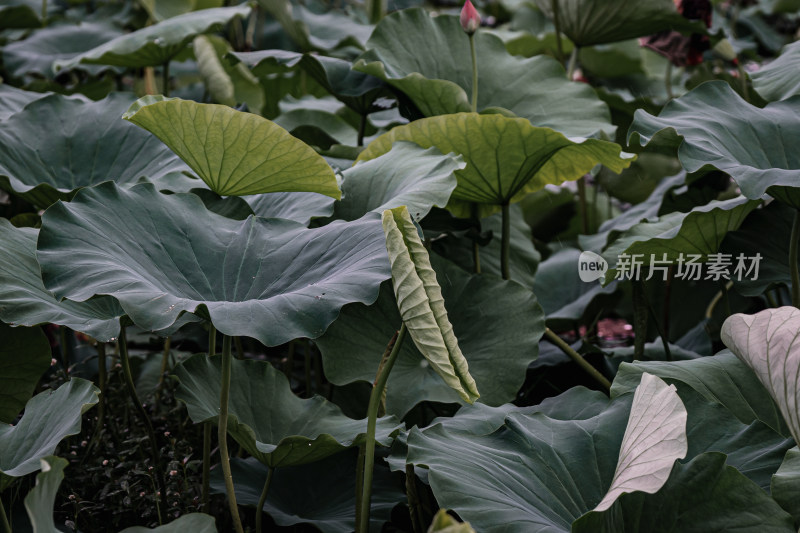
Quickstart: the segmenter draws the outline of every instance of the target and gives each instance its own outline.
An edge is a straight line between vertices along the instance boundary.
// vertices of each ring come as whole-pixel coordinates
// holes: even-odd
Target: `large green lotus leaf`
[[[423,8],[413,8],[392,13],[379,22],[367,44],[368,52],[361,56],[353,68],[381,79],[405,93],[426,117],[470,111],[470,96],[472,92],[472,68],[469,41],[456,16],[444,15],[433,17]],[[502,41],[494,35],[480,31],[475,34],[479,80],[478,110],[507,111],[529,120],[533,125],[552,128],[568,136],[592,136],[601,131],[613,136],[615,128],[611,123],[608,109],[588,85],[567,81],[562,66],[550,57],[540,56],[528,59],[519,58],[508,53]]]
[[[632,391],[638,384],[644,371],[658,376],[670,383],[687,385],[707,400],[722,405],[744,424],[760,421],[781,435],[788,436],[789,432],[777,406],[767,391],[748,367],[728,351],[724,350],[712,357],[704,357],[691,360],[670,362],[662,361],[627,363],[621,364],[611,389],[612,398]],[[683,394],[683,388],[679,387],[679,393]]]
[[[55,499],[60,485],[64,477],[64,470],[70,463],[65,459],[50,455],[40,460],[41,471],[36,477],[36,486],[25,496],[24,505],[35,533],[57,533],[61,530],[55,527],[54,515]]]
[[[149,131],[160,139],[184,160],[211,189],[221,195],[249,195],[270,192],[315,192],[337,198],[341,196],[333,170],[313,149],[270,121],[251,113],[241,112],[226,106],[199,103],[182,99],[147,96],[136,101],[122,117]]]
[[[45,391],[35,396],[26,404],[24,414],[15,426],[0,424],[0,472],[10,477],[19,477],[40,469],[40,459],[53,453],[60,441],[66,437],[80,432],[82,415],[99,401],[100,390],[90,382],[80,378],[74,378],[61,385],[58,389]]]
[[[70,69],[81,63],[110,65],[134,68],[163,65],[179,53],[196,35],[211,32],[221,27],[237,17],[246,17],[252,9],[247,5],[242,6],[206,9],[177,16],[116,38],[66,61],[59,61],[54,64],[57,69]]]
[[[678,531],[690,533],[705,533],[709,531],[726,531],[787,533],[793,531],[792,518],[764,491],[734,468],[725,464],[726,455],[719,453],[705,453],[686,464],[676,464],[667,483],[659,493],[652,495],[641,493],[626,494],[606,513],[589,513],[574,523],[571,529],[572,533],[631,533],[642,531],[657,533]]]
[[[796,76],[800,66],[800,41],[785,46],[778,58],[750,75],[753,81],[753,85],[762,97],[769,101],[784,100],[800,94],[800,79]]]
[[[605,0],[601,2],[590,0],[559,0],[558,4],[560,29],[574,44],[581,47],[598,44],[610,43],[644,36],[667,30],[706,32],[705,26],[700,22],[688,20],[679,14],[673,0]],[[537,6],[549,17],[553,18],[552,3],[548,0],[534,0]]]
[[[526,222],[521,204],[510,205],[509,214],[510,241],[509,260],[510,279],[532,289],[541,257],[534,245],[530,227]],[[492,232],[492,238],[487,245],[480,248],[479,254],[481,266],[481,272],[494,274],[502,278],[501,263],[502,216],[499,212],[480,220],[480,228],[482,232]],[[433,239],[433,250],[468,271],[474,271],[473,245],[475,241],[468,237],[449,235],[447,239]]]
[[[415,345],[437,374],[467,402],[472,403],[480,396],[475,382],[469,372],[468,364],[460,348],[447,313],[441,288],[431,263],[429,254],[406,207],[383,210],[382,219],[392,274],[392,283],[402,321]]]
[[[787,306],[775,309],[767,309],[754,315],[736,314],[729,317],[723,324],[721,335],[722,340],[729,349],[755,373],[777,404],[795,442],[800,442],[800,388],[797,383],[800,378],[800,346],[797,333],[800,326],[800,310],[794,307]]]
[[[339,144],[347,146],[355,146],[358,141],[358,132],[356,128],[339,115],[318,109],[292,109],[281,113],[273,122],[290,132],[295,137],[312,146],[325,150],[329,149],[332,145]]]
[[[754,258],[760,253],[761,259],[759,263],[758,276],[745,276],[741,280],[737,277],[731,278],[737,291],[746,296],[759,296],[769,289],[781,286],[791,287],[791,273],[789,263],[789,250],[791,230],[796,210],[780,202],[771,202],[770,204],[751,213],[738,230],[728,233],[722,244],[721,251],[735,258],[741,254],[748,258]],[[775,236],[765,240],[766,235]]]
[[[351,533],[355,526],[355,476],[357,452],[351,449],[310,464],[277,468],[274,472],[267,498],[263,509],[280,526],[285,527],[303,523],[313,525],[324,533]],[[407,501],[400,482],[380,463],[375,465],[370,514],[371,530],[379,531],[383,524],[390,520],[392,510],[397,504]],[[231,465],[238,504],[256,507],[267,475],[267,467],[261,464],[254,458],[241,459],[232,458]],[[225,485],[217,469],[211,472],[211,492],[225,494]]]
[[[193,11],[211,8],[216,8],[220,7],[224,4],[224,0],[139,0],[139,2],[145,9],[152,19],[158,22]]]
[[[45,372],[49,369],[51,360],[51,351],[49,341],[40,328],[13,328],[8,325],[0,323],[0,398],[0,422],[8,424],[13,422],[26,403],[30,399],[39,380]]]
[[[442,424],[435,424],[423,430],[412,429],[408,438],[408,462],[428,469],[428,479],[439,504],[456,512],[480,531],[529,532],[568,532],[574,521],[595,507],[610,487],[631,407],[631,395],[624,395],[576,419],[549,416],[546,411],[525,414],[526,408],[516,408],[506,416],[503,426],[488,435],[486,423],[477,422],[474,432],[463,425],[458,429],[451,429]],[[747,467],[756,452],[736,456],[742,442],[753,447],[754,439],[749,430],[722,407],[707,402],[696,394],[683,401],[690,416],[687,424],[688,440],[702,439],[705,449],[689,450],[688,459],[699,458],[687,465],[677,463],[663,488],[655,494],[634,493],[622,495],[609,511],[595,516],[614,518],[621,507],[626,514],[649,523],[642,531],[705,531],[708,524],[730,524],[731,517],[747,531],[758,531],[755,524],[773,531],[784,531],[787,517],[757,484],[735,470],[743,461]],[[698,463],[704,466],[691,472],[698,477],[698,498],[679,498],[676,494],[686,494],[687,478],[681,473]],[[586,397],[569,392],[552,400],[556,404],[581,402],[573,410],[585,408]],[[706,450],[730,453],[729,467],[721,454],[709,466]],[[647,507],[647,513],[637,513],[637,508],[626,501],[632,497]],[[782,455],[771,454],[769,463],[776,469]],[[765,443],[760,444],[771,451],[773,442]],[[714,483],[721,476],[727,483]],[[609,531],[638,531],[634,528]],[[785,441],[772,432],[773,439]],[[761,425],[761,431],[772,431]],[[604,401],[596,398],[599,407]],[[704,518],[698,521],[695,512]]]
[[[53,94],[35,101],[0,124],[0,187],[19,195],[37,206],[46,207],[57,200],[69,200],[78,189],[112,179],[122,185],[131,185],[143,178],[156,180],[171,173],[188,170],[185,164],[160,142],[138,128],[119,119],[120,114],[132,103],[131,94],[115,93],[95,103]]]
[[[335,199],[315,193],[299,192],[278,193],[280,192],[249,196],[245,198],[255,214],[265,218],[281,218],[294,221],[308,226],[312,218],[321,218],[333,215]]]
[[[124,529],[119,533],[183,533],[187,532],[198,533],[217,533],[217,529],[215,523],[215,518],[209,515],[198,513],[191,513],[182,516],[167,524],[159,526],[155,528],[149,528],[138,526]]]
[[[800,527],[800,449],[795,446],[786,453],[784,460],[779,468],[772,477],[770,487],[770,493],[775,500],[780,504],[783,509],[791,514],[794,518],[796,528]]]
[[[603,280],[608,283],[618,275],[630,276],[630,261],[626,263],[625,272],[619,272],[618,268],[622,262],[621,257],[626,254],[631,257],[637,256],[643,266],[642,273],[647,272],[652,254],[658,262],[664,260],[676,265],[682,253],[685,260],[692,254],[702,256],[697,261],[706,262],[709,255],[718,252],[724,238],[728,232],[738,229],[749,213],[758,207],[760,200],[749,200],[743,197],[720,201],[713,201],[704,206],[698,207],[687,213],[674,212],[651,221],[641,222],[622,232],[612,231],[608,238],[611,244],[606,247],[602,254],[603,258],[610,264]],[[737,265],[734,261],[730,269],[732,274]]]
[[[767,193],[795,207],[800,207],[800,193],[794,190],[800,185],[800,152],[794,149],[800,130],[800,97],[772,103],[761,109],[746,102],[724,81],[710,81],[699,86],[687,94],[668,103],[657,117],[640,110],[636,112],[628,134],[629,142],[634,133],[639,133],[639,144],[647,144],[660,130],[669,129],[682,140],[678,152],[682,165],[690,173],[710,165],[731,175],[747,198],[758,199]]]
[[[232,52],[228,55],[232,62],[241,62],[251,68],[254,74],[259,77],[272,75],[278,66],[290,69],[300,68],[339,100],[358,112],[365,114],[374,110],[373,101],[383,91],[384,83],[377,78],[352,69],[352,63],[345,60],[331,57],[293,52],[282,50],[264,50],[252,52]]]
[[[239,222],[209,212],[197,196],[190,194],[161,195],[152,184],[140,184],[124,191],[111,182],[81,191],[70,204],[55,204],[43,216],[37,254],[46,288],[59,297],[81,302],[100,294],[114,296],[135,324],[147,330],[160,330],[173,325],[182,313],[195,312],[210,320],[222,334],[253,337],[272,347],[299,337],[317,338],[334,321],[343,305],[354,302],[372,303],[377,296],[379,284],[390,276],[384,237],[378,219],[372,215],[350,223],[334,223],[312,231],[292,221],[251,217]]]
[[[2,50],[2,59],[7,72],[12,76],[19,78],[32,74],[49,79],[53,77],[53,63],[57,60],[66,60],[124,34],[122,30],[110,24],[89,22],[78,25],[53,26],[34,31],[26,39],[7,44]],[[81,68],[94,75],[109,67],[81,65]]]
[[[19,28],[30,28],[39,27],[43,24],[40,18],[41,13],[42,3],[37,0],[5,0],[0,7],[0,29]]]
[[[497,115],[480,115],[472,113],[460,113],[423,119],[395,128],[373,141],[359,156],[358,161],[373,159],[389,151],[396,141],[411,141],[424,148],[436,147],[442,153],[462,154],[468,166],[456,172],[458,184],[447,207],[458,216],[469,217],[471,202],[481,203],[482,215],[487,215],[498,210],[500,205],[518,201],[528,194],[542,189],[548,184],[556,185],[580,178],[598,164],[602,164],[617,172],[628,166],[634,156],[621,152],[620,146],[609,142],[592,139],[571,140],[552,129],[532,126],[528,120]]]
[[[65,326],[77,331],[85,333],[103,342],[107,342],[119,335],[119,319],[124,313],[117,302],[113,298],[103,297],[80,303],[56,299],[43,285],[39,265],[36,259],[36,242],[40,230],[29,228],[16,228],[8,221],[3,218],[0,222],[0,241],[4,242],[0,250],[0,319],[8,324],[28,326],[50,323]],[[44,372],[45,368],[37,375],[37,379]],[[46,356],[49,362],[49,345]]]
[[[22,90],[4,83],[0,83],[0,121],[4,120],[18,112],[24,107],[31,102],[52,94],[53,93],[44,93]],[[79,99],[84,98],[79,95],[74,97]]]
[[[688,450],[686,427],[688,414],[684,405],[677,393],[675,385],[668,385],[655,375],[643,373],[640,385],[636,388],[624,436],[621,445],[617,466],[609,490],[593,511],[606,511],[623,494],[633,492],[657,493],[664,485],[670,474],[674,462],[685,457]]]
[[[228,432],[252,455],[269,467],[291,466],[313,462],[362,443],[366,434],[367,420],[353,420],[344,415],[339,407],[319,396],[302,400],[294,394],[286,377],[268,362],[236,359],[232,364],[231,376],[234,384],[230,391]],[[221,376],[220,357],[210,357],[199,353],[177,367],[175,373],[182,384],[176,396],[186,404],[190,416],[194,422],[216,421],[218,415]],[[399,420],[392,416],[379,419],[376,439],[379,444],[387,447],[399,429]]]
[[[480,388],[481,402],[496,406],[514,399],[525,378],[526,367],[538,356],[538,341],[544,333],[544,316],[532,292],[516,283],[490,275],[471,275],[449,262],[434,256],[430,259],[436,271],[447,311],[470,371]],[[322,354],[326,377],[338,386],[358,380],[372,382],[376,375],[381,355],[401,321],[391,286],[385,282],[377,302],[370,306],[355,304],[344,308],[341,316],[317,342]],[[413,343],[406,340],[389,377],[386,398],[387,412],[402,416],[420,401],[462,402],[457,394],[442,381]],[[515,309],[510,315],[507,309]]]
[[[360,162],[342,173],[343,181],[342,185],[343,199],[335,204],[334,217],[352,221],[370,212],[381,212],[405,205],[415,220],[420,220],[426,216],[434,205],[444,208],[456,186],[454,172],[466,166],[461,157],[452,154],[444,155],[435,148],[423,149],[412,143],[401,142],[395,144],[389,152],[372,160]]]

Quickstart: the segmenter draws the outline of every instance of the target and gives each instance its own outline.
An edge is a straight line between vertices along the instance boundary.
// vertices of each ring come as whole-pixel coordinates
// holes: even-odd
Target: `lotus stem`
[[[478,73],[477,58],[474,40],[475,33],[469,34],[469,38],[472,66],[472,89],[471,110],[473,113],[477,113],[478,94]]]
[[[481,273],[480,254],[480,248],[477,239],[473,241],[473,251],[472,249],[473,257],[474,271],[477,275]],[[479,205],[475,202],[471,202],[471,212],[472,218],[480,224],[479,209]]]
[[[416,477],[413,464],[406,464],[405,472],[406,474],[406,492],[409,508],[409,512],[411,519],[414,533],[425,533],[425,523],[423,518],[421,505],[419,499],[419,495],[416,482]]]
[[[363,442],[359,447],[359,452],[357,457],[356,470],[355,497],[355,509],[356,523],[358,523],[362,514],[361,507],[361,499],[363,491],[365,451],[365,445]]]
[[[363,483],[360,498],[360,514],[357,518],[358,522],[356,532],[361,533],[369,533],[369,521],[371,501],[371,492],[374,469],[375,442],[378,411],[381,404],[388,377],[395,362],[400,352],[400,348],[407,331],[405,323],[403,323],[397,335],[391,351],[385,361],[381,363],[382,367],[371,392],[368,410],[368,421],[367,432],[364,444],[365,451]]]
[[[168,363],[171,347],[171,337],[166,337],[163,349],[159,378],[155,394],[155,405],[157,410],[160,403],[161,391],[164,384],[164,377],[167,371]]]
[[[711,301],[706,310],[705,317],[710,320],[716,307],[719,303],[726,295],[728,290],[733,287],[733,282],[729,281],[724,285],[722,290],[719,291]]]
[[[563,48],[561,40],[560,21],[559,8],[559,4],[558,0],[551,0],[551,7],[553,14],[553,18],[555,29],[557,48],[558,56],[557,58],[559,62],[563,64],[564,60],[564,55]]]
[[[3,527],[3,533],[12,533],[12,529],[4,508],[1,497],[0,499],[0,521]]]
[[[666,69],[665,74],[665,87],[668,100],[672,100],[674,97],[672,86],[672,76],[673,66],[672,62],[668,60]]]
[[[367,113],[362,113],[360,117],[359,127],[358,131],[357,144],[360,147],[364,145],[364,139],[367,121]]]
[[[218,435],[221,465],[231,514],[236,533],[244,533],[243,526],[239,515],[232,475],[227,440],[228,406],[230,389],[232,356],[231,351],[232,338],[226,334],[223,338],[222,358],[221,381],[220,404],[218,422]]]
[[[798,266],[798,242],[800,239],[800,210],[795,210],[794,219],[790,237],[789,258],[789,263],[791,275],[792,289],[792,305],[796,307],[800,307],[800,270]]]
[[[385,16],[387,9],[387,0],[366,0],[365,6],[370,24],[376,24]]]
[[[578,45],[574,46],[570,56],[567,72],[567,79],[572,82],[577,64],[577,58],[579,50]]]
[[[586,189],[586,180],[584,175],[581,178],[577,180],[577,186],[581,219],[582,227],[582,231],[584,235],[588,235],[591,233],[590,228],[588,207]]]
[[[274,467],[269,467],[267,477],[258,502],[257,509],[255,529],[256,533],[262,533],[263,506],[265,504],[269,489],[275,469]]]
[[[150,419],[139,398],[134,383],[130,366],[130,361],[127,346],[126,327],[121,327],[118,345],[119,344],[120,360],[127,388],[132,401],[145,426],[150,444],[154,471],[160,494],[159,500],[166,510],[166,485],[158,468],[159,460],[160,456],[156,440],[155,432]],[[158,510],[160,516],[160,507]]]
[[[632,293],[634,317],[634,352],[633,359],[638,361],[642,359],[647,336],[648,316],[648,307],[645,298],[643,281],[634,279],[631,283],[632,285]]]
[[[212,427],[210,422],[204,422],[203,457],[202,483],[201,502],[201,507],[204,511],[208,510],[210,495],[210,467],[211,445],[211,431]],[[210,357],[214,355],[216,351],[216,330],[213,325],[209,325],[208,355]]]
[[[549,340],[557,346],[569,357],[576,363],[602,386],[606,393],[610,392],[611,384],[607,378],[603,375],[562,339],[549,328],[546,328],[545,335]]]
[[[48,8],[47,4],[48,0],[42,0],[41,15],[43,25],[45,25],[48,14]]]
[[[502,205],[502,229],[501,252],[501,269],[502,277],[505,281],[510,279],[509,259],[510,257],[510,210],[508,202],[507,202]]]
[[[169,75],[170,77],[169,70],[170,62],[166,61],[163,66],[162,71],[162,93],[165,97],[169,97]]]

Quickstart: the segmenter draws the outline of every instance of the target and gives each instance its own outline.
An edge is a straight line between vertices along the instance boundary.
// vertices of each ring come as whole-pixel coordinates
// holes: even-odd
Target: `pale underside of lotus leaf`
[[[787,306],[774,309],[767,309],[754,315],[736,314],[728,318],[723,325],[721,333],[722,340],[735,355],[752,369],[769,392],[777,404],[796,442],[800,442],[800,388],[797,383],[800,375],[800,312],[797,308]]]
[[[367,44],[368,51],[357,60],[354,69],[380,78],[406,94],[425,116],[439,115],[471,111],[470,98],[472,91],[472,71],[469,41],[456,16],[444,15],[433,17],[423,8],[413,8],[391,13],[378,24]],[[478,111],[509,113],[528,119],[533,125],[552,128],[569,136],[592,137],[602,132],[612,136],[616,128],[611,124],[609,110],[588,85],[567,81],[561,64],[549,57],[541,56],[525,59],[507,53],[504,43],[494,35],[479,30],[475,35],[478,69]],[[447,50],[434,55],[431,50]]]
[[[800,43],[796,42],[785,46],[779,57],[757,71],[750,74],[755,89],[766,99],[770,101],[784,100],[800,94],[800,79],[796,76],[800,66]]]
[[[359,156],[358,161],[370,160],[388,152],[396,141],[410,141],[424,148],[436,147],[442,153],[453,153],[462,155],[468,167],[455,172],[458,184],[451,197],[448,207],[456,216],[471,217],[471,203],[479,203],[481,217],[500,210],[502,205],[518,201],[528,194],[542,189],[548,184],[556,185],[579,178],[601,163],[617,173],[627,167],[635,156],[622,152],[620,146],[609,142],[592,139],[569,139],[552,129],[532,126],[528,120],[497,115],[482,115],[471,113],[459,113],[423,119],[395,128],[373,141]]]
[[[268,345],[277,345],[299,337],[314,338],[322,334],[346,303],[375,301],[381,283],[390,274],[380,222],[375,214],[349,223],[337,222],[315,230],[287,220],[252,217],[237,222],[209,211],[195,194],[161,194],[150,184],[139,184],[126,191],[107,183],[82,190],[70,204],[56,204],[44,214],[37,252],[45,287],[59,297],[81,302],[97,295],[112,295],[135,324],[152,332],[174,325],[183,313],[195,313],[211,321],[222,334],[251,336]]]
[[[687,172],[695,172],[708,165],[730,174],[737,183],[743,195],[750,199],[759,199],[766,193],[796,208],[800,206],[800,152],[796,148],[797,139],[800,135],[800,97],[771,103],[761,110],[745,101],[724,81],[710,81],[699,86],[687,94],[669,102],[657,117],[638,109],[628,134],[630,143],[634,133],[638,133],[640,145],[647,144],[660,130],[671,129],[681,140],[677,154]]]
[[[156,136],[185,161],[212,190],[221,195],[248,195],[272,192],[315,192],[337,198],[341,196],[333,170],[313,149],[276,124],[255,114],[238,111],[226,106],[158,96],[147,96],[136,101],[122,117],[126,120],[132,122]]]

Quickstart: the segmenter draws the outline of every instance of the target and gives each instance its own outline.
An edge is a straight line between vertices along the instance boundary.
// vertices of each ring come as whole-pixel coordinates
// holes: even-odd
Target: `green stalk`
[[[242,524],[238,509],[232,476],[227,440],[228,406],[230,389],[232,356],[231,351],[231,337],[226,334],[223,338],[220,404],[218,422],[218,433],[220,460],[232,519],[236,533],[244,533]]]
[[[583,176],[577,180],[577,186],[579,199],[579,203],[582,226],[582,231],[584,235],[590,235],[589,216],[586,191],[586,183],[585,176]]]
[[[510,278],[509,262],[510,250],[510,218],[509,205],[507,202],[502,205],[502,230],[501,253],[501,272],[504,280],[509,280]]]
[[[477,275],[481,273],[480,252],[480,247],[477,238],[473,242],[473,257],[474,271]],[[479,205],[474,201],[471,205],[472,218],[476,220],[480,225],[479,210]]]
[[[577,64],[577,59],[579,48],[578,45],[574,46],[569,60],[567,72],[567,79],[572,82]]]
[[[553,14],[553,19],[555,28],[557,47],[558,56],[557,58],[560,63],[563,64],[564,58],[563,45],[562,47],[561,36],[559,14],[559,5],[558,0],[551,0],[551,7]]]
[[[256,511],[256,520],[255,529],[256,533],[262,533],[262,529],[263,507],[265,503],[275,468],[271,466],[268,470],[268,474],[262,491],[259,500]]]
[[[387,0],[366,0],[365,7],[370,24],[376,24],[385,16],[387,9]]]
[[[171,346],[171,337],[167,336],[165,340],[164,345],[160,370],[159,378],[155,394],[155,408],[157,412],[160,403],[161,392],[163,387],[165,374],[167,370]]]
[[[203,461],[202,478],[201,507],[204,511],[208,511],[210,496],[210,467],[211,445],[211,431],[212,427],[210,422],[205,422],[203,426],[204,431],[203,446]],[[214,355],[216,351],[216,330],[213,325],[209,325],[208,355],[210,357]]]
[[[169,61],[164,63],[162,70],[162,93],[165,97],[169,97]]]
[[[359,130],[358,128],[357,146],[362,147],[364,144],[364,138],[366,129],[367,119],[367,114],[365,113],[360,115]]]
[[[371,501],[371,493],[374,467],[375,441],[378,410],[383,396],[389,374],[399,354],[402,343],[407,331],[405,323],[403,323],[400,329],[393,347],[377,379],[370,396],[368,411],[368,421],[367,432],[364,445],[365,449],[364,472],[362,490],[360,497],[360,514],[358,518],[357,533],[368,533]]]
[[[418,492],[413,464],[406,464],[406,492],[409,508],[409,512],[411,519],[414,533],[425,533],[425,529],[421,505]]]
[[[2,522],[3,530],[4,533],[12,533],[12,529],[10,523],[8,519],[1,498],[0,500],[0,522]]]
[[[632,293],[634,317],[634,360],[641,360],[643,356],[647,336],[648,316],[648,306],[645,298],[643,282],[639,280],[632,280]]]
[[[120,332],[119,341],[120,360],[126,384],[130,397],[133,402],[136,409],[143,421],[148,435],[148,439],[150,443],[154,472],[157,481],[160,494],[159,500],[166,510],[166,485],[158,468],[160,456],[155,436],[155,432],[150,419],[139,398],[135,387],[130,366],[130,361],[127,347],[126,328],[122,327]],[[160,516],[160,508],[157,509]]]
[[[361,498],[363,491],[364,462],[365,458],[365,444],[362,443],[359,447],[359,452],[357,457],[356,472],[355,495],[355,508],[356,524],[359,521],[362,514],[361,507]]]
[[[674,97],[672,86],[672,75],[673,65],[671,61],[668,60],[665,75],[665,87],[667,95],[668,100],[672,100]]]
[[[47,2],[49,0],[42,0],[41,15],[43,25],[46,24],[46,21],[48,13],[48,9]]]
[[[800,239],[800,210],[796,210],[794,215],[794,219],[790,237],[789,258],[789,262],[791,274],[792,288],[792,305],[796,307],[800,307],[800,271],[798,265],[798,242]]]
[[[549,340],[557,346],[568,356],[600,384],[608,394],[612,384],[596,369],[590,364],[568,344],[549,328],[546,328],[545,335]]]
[[[472,91],[471,110],[473,113],[477,113],[478,92],[478,75],[477,58],[474,40],[474,33],[469,35],[469,39],[472,63]]]

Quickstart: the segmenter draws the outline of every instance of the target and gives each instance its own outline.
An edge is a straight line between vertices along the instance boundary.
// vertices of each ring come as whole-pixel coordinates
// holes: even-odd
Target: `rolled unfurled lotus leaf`
[[[84,302],[75,302],[56,299],[43,285],[39,265],[36,259],[36,242],[40,231],[32,228],[15,228],[8,220],[0,219],[0,241],[3,245],[0,249],[0,320],[8,324],[27,326],[50,323],[64,326],[89,335],[102,342],[107,342],[118,336],[120,329],[119,320],[125,313],[114,299],[107,297],[97,298]],[[48,346],[46,358],[49,362],[50,357]],[[45,367],[36,379],[46,370]]]
[[[251,113],[241,112],[223,105],[201,104],[197,102],[159,96],[146,96],[136,101],[122,117],[147,130],[160,139],[185,161],[212,190],[221,195],[248,195],[272,192],[315,192],[339,199],[341,195],[333,170],[313,149],[272,122]]]
[[[473,113],[459,113],[418,120],[406,125],[397,127],[374,140],[359,156],[358,161],[370,160],[388,152],[396,141],[410,141],[424,148],[436,147],[441,153],[453,153],[463,155],[467,167],[455,172],[458,183],[447,208],[458,216],[471,217],[471,203],[476,202],[481,206],[480,216],[486,216],[500,210],[500,205],[518,201],[528,194],[542,189],[548,184],[556,185],[580,178],[598,164],[603,164],[616,173],[627,167],[636,156],[622,152],[618,144],[592,139],[571,140],[549,128],[532,126],[528,120],[497,115],[481,115]]]
[[[353,420],[344,415],[339,407],[319,396],[308,399],[299,399],[292,391],[286,377],[267,362],[251,360],[233,360],[231,374],[233,384],[230,394],[228,431],[250,454],[269,467],[278,467],[304,464],[322,459],[363,442],[367,427],[367,420]],[[210,357],[199,353],[177,367],[176,374],[182,384],[176,396],[186,404],[191,418],[197,423],[216,420],[218,415],[221,372],[220,357]],[[401,427],[398,419],[392,416],[379,419],[377,429],[377,442],[386,447]]]
[[[51,349],[48,339],[40,328],[13,328],[0,322],[0,377],[0,423],[12,423],[31,397],[37,384],[44,373],[49,369],[51,360]]]
[[[98,395],[101,391],[90,382],[80,378],[73,378],[56,389],[44,391],[35,396],[26,404],[24,414],[15,426],[0,424],[0,473],[13,477],[23,476],[39,469],[41,459],[53,453],[61,440],[66,437],[80,432],[82,415],[99,401]]]
[[[724,81],[710,81],[699,86],[687,94],[668,103],[657,117],[638,109],[628,134],[629,143],[634,133],[638,133],[640,144],[647,144],[660,130],[671,129],[678,137],[678,155],[683,166],[689,172],[696,172],[708,164],[727,173],[737,182],[743,195],[750,199],[759,199],[766,193],[796,208],[800,208],[800,151],[796,150],[796,140],[800,135],[800,98],[770,103],[761,110],[745,101]]]
[[[800,68],[800,42],[795,42],[784,47],[779,57],[750,75],[753,81],[753,85],[760,95],[769,101],[784,100],[800,94],[800,80],[796,75]]]
[[[55,499],[60,485],[64,477],[64,470],[70,463],[65,459],[51,455],[40,459],[41,472],[36,477],[36,486],[25,496],[24,505],[35,533],[48,533],[60,531],[55,525],[54,516]]]
[[[265,89],[245,65],[241,64],[232,65],[228,60],[224,59],[232,49],[230,43],[225,39],[217,35],[204,35],[197,35],[193,41],[192,49],[198,64],[198,70],[206,82],[206,86],[213,99],[218,103],[232,106],[238,103],[245,103],[250,112],[260,115],[263,111],[265,95]]]
[[[187,166],[158,140],[118,118],[133,101],[132,95],[116,93],[96,102],[54,94],[32,102],[22,110],[0,123],[0,186],[43,208],[58,200],[69,200],[79,188],[111,180],[123,185],[132,185],[142,178],[155,181],[172,173],[188,170]]]
[[[213,45],[208,37],[204,35],[197,35],[193,41],[193,48],[197,63],[198,71],[205,81],[207,90],[214,101],[227,106],[234,106],[236,103],[234,95],[234,86],[232,81],[224,69],[214,49]]]
[[[471,111],[469,96],[472,92],[472,71],[469,39],[462,29],[457,16],[439,15],[433,18],[425,8],[411,8],[391,13],[379,22],[367,43],[368,51],[357,60],[354,69],[379,78],[406,94],[424,116],[432,116]],[[612,136],[616,128],[612,125],[608,108],[588,85],[566,80],[562,65],[550,57],[540,56],[526,59],[510,55],[500,37],[479,30],[474,36],[478,67],[478,111],[508,113],[527,119],[533,124],[554,129],[568,136],[590,137],[602,131]]]
[[[434,205],[444,208],[457,184],[453,172],[466,168],[462,158],[453,154],[444,155],[435,148],[423,149],[411,143],[401,142],[395,144],[389,152],[375,159],[358,163],[343,172],[343,199],[335,204],[334,216],[347,220],[357,219],[369,212],[379,212],[405,205],[415,218],[423,219]]]
[[[673,385],[668,385],[658,377],[644,372],[640,384],[636,389],[619,455],[619,459],[611,486],[601,502],[595,507],[593,511],[605,511],[624,493],[640,491],[654,495],[665,484],[676,460],[684,458],[688,450],[687,436],[686,432],[687,412]]]
[[[561,31],[576,45],[581,47],[598,44],[610,43],[653,34],[666,30],[705,32],[706,28],[702,22],[689,20],[679,13],[673,0],[605,0],[598,2],[591,0],[558,0],[558,14]],[[553,17],[553,5],[550,0],[535,0],[535,4],[549,17]]]
[[[754,315],[738,314],[732,315],[724,322],[721,333],[722,340],[733,353],[753,370],[777,404],[796,443],[800,441],[800,362],[800,342],[798,335],[800,328],[800,310],[794,307],[786,306],[774,309],[767,309]]]
[[[475,531],[468,522],[459,522],[454,518],[444,509],[440,509],[435,515],[431,524],[426,533],[476,533]]]
[[[134,68],[163,65],[169,61],[183,49],[196,35],[206,33],[221,27],[237,17],[246,17],[252,10],[247,4],[235,7],[213,8],[179,15],[124,35],[66,61],[54,63],[56,68],[69,69],[81,63],[111,65]]]
[[[400,314],[417,348],[449,386],[456,390],[465,401],[472,403],[480,396],[474,380],[469,372],[468,364],[462,353],[447,314],[441,290],[427,252],[419,237],[417,230],[405,205],[397,208],[383,212],[383,225],[391,267],[393,284]]]
[[[350,223],[337,222],[314,230],[287,220],[250,217],[238,222],[210,212],[195,194],[160,194],[152,184],[139,184],[126,191],[110,182],[82,190],[71,203],[53,205],[43,216],[37,252],[45,287],[59,297],[81,302],[100,294],[114,296],[134,323],[153,332],[173,325],[185,313],[195,313],[211,321],[222,334],[251,336],[272,347],[299,337],[316,338],[324,332],[345,304],[354,302],[371,303],[377,297],[380,283],[391,276],[385,250],[385,239],[376,214]]]

